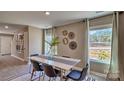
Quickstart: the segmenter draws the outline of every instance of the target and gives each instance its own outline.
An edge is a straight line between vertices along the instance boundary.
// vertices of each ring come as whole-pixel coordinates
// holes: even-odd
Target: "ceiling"
[[[23,29],[27,26],[23,25],[12,24],[6,23],[0,23],[0,31],[9,31],[7,30],[14,32],[12,31],[17,31],[21,29]],[[8,26],[8,28],[5,28],[5,26]]]
[[[44,15],[46,14],[42,11],[0,11],[0,23],[4,23],[5,25],[5,23],[14,24],[24,25],[28,25],[41,28],[46,28],[50,27],[55,26],[65,25],[70,23],[77,22],[83,20],[83,18],[92,18],[105,15],[112,13],[112,11],[98,11],[100,12],[92,11],[50,11],[50,15]]]

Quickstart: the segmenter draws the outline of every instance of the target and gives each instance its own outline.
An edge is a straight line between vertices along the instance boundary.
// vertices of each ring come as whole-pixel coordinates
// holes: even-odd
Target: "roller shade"
[[[107,26],[112,24],[112,15],[109,15],[105,16],[93,19],[90,20],[89,23],[90,28],[99,27]]]

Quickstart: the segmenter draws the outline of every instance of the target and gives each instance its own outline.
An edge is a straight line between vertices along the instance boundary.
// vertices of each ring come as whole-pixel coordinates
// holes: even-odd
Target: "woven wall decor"
[[[68,36],[70,40],[71,39],[74,39],[75,38],[75,34],[73,32],[69,32]]]
[[[62,35],[67,36],[68,32],[69,31],[65,30],[61,32],[64,34]]]
[[[68,39],[66,38],[63,39],[63,44],[66,45],[68,44]]]
[[[71,41],[69,44],[69,48],[73,50],[77,48],[77,43],[75,41]]]

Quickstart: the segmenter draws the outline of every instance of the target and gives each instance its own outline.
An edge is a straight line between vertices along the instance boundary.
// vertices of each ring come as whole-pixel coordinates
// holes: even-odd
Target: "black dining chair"
[[[85,79],[87,74],[88,66],[88,64],[86,64],[86,66],[81,70],[83,71],[73,70],[66,76],[66,80],[70,79],[69,78],[76,81],[81,81]]]
[[[43,66],[37,61],[31,60],[31,65],[32,63],[33,67],[31,74],[31,81],[33,77],[35,72],[38,71],[40,72],[39,75],[39,79],[40,81],[41,73],[42,73],[43,76]],[[34,56],[40,56],[38,54],[35,54],[31,55],[31,57]]]
[[[63,56],[61,57],[70,58],[69,56],[68,56]]]
[[[32,54],[29,56],[39,56],[39,54]]]
[[[56,80],[57,76],[60,76],[61,75],[61,71],[54,69],[51,65],[45,64],[43,64],[44,71],[45,75],[43,76],[47,75],[49,78],[49,82],[53,77],[53,80]],[[44,76],[43,79],[44,81]]]
[[[29,69],[29,73],[31,73],[32,65],[33,64],[30,64]],[[39,54],[31,54],[30,57],[37,56],[39,56]],[[30,61],[31,61],[31,60],[30,59]]]
[[[40,81],[41,74],[41,72],[43,77],[43,68],[42,64],[41,66],[39,62],[32,60],[31,61],[31,62],[33,66],[32,72],[31,75],[31,81],[34,75],[34,72],[39,71],[40,72],[39,75],[39,79]]]

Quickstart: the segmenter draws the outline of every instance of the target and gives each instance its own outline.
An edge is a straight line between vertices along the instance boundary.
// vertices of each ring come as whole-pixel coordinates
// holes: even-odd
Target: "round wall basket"
[[[68,44],[68,39],[66,38],[63,39],[63,44],[66,45]]]
[[[69,31],[65,30],[61,32],[64,34],[62,35],[67,36],[68,32]]]
[[[75,38],[75,34],[73,32],[69,32],[68,36],[70,40],[71,39],[74,39]]]
[[[69,44],[69,48],[73,50],[77,48],[77,43],[75,41],[71,41]]]

